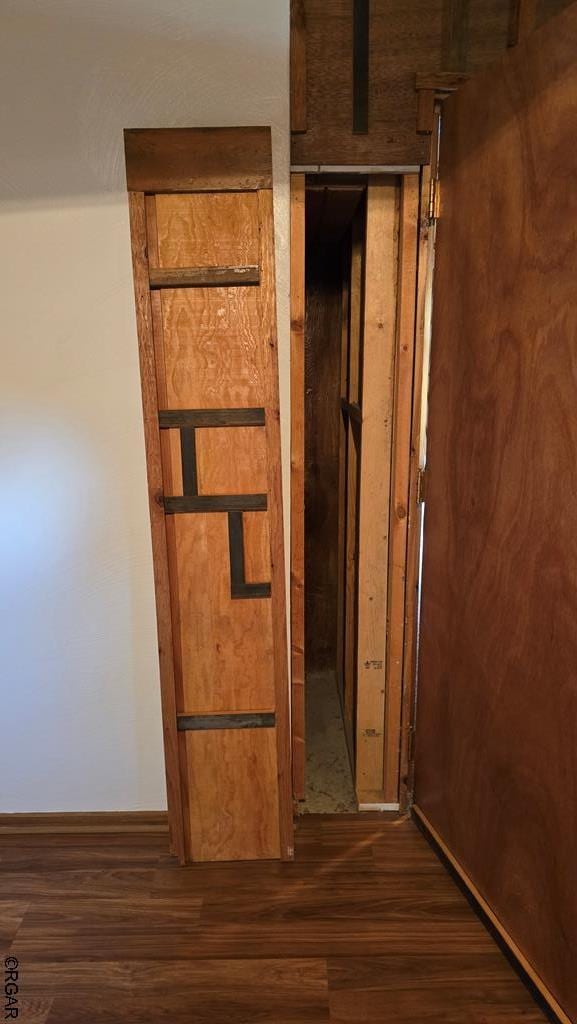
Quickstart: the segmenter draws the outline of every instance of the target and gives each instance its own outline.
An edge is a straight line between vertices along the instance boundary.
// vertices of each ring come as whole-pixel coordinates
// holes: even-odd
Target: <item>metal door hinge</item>
[[[439,180],[437,176],[432,176],[430,181],[429,200],[428,219],[430,223],[438,221],[439,211],[440,197]]]
[[[417,477],[417,494],[416,496],[417,504],[421,504],[426,501],[427,479],[427,474],[426,469],[419,469]]]

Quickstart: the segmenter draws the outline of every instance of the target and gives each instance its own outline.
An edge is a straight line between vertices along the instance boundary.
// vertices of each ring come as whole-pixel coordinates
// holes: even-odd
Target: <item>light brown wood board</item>
[[[356,786],[359,802],[364,803],[383,802],[386,653],[390,524],[389,520],[396,319],[398,185],[395,177],[375,176],[368,185],[364,287],[364,308],[362,394],[362,440],[360,462],[359,512],[357,687],[356,716]]]

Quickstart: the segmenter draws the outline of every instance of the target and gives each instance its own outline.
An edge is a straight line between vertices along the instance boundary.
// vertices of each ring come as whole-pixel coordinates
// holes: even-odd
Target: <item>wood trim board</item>
[[[402,734],[401,729],[403,674],[405,651],[407,561],[407,544],[410,491],[410,459],[415,347],[419,202],[419,176],[412,175],[402,178],[400,188],[399,248],[398,262],[397,309],[391,471],[389,570],[388,575],[388,620],[384,746],[384,771],[383,786],[385,803],[398,802]]]
[[[85,833],[132,834],[153,834],[168,835],[169,828],[167,811],[122,811],[120,812],[51,812],[5,813],[0,814],[0,835],[45,834],[81,834]]]
[[[386,686],[386,627],[388,611],[387,581],[389,568],[389,516],[391,469],[392,418],[394,395],[394,362],[396,318],[397,257],[397,183],[395,179],[376,177],[368,183],[364,293],[363,366],[362,373],[362,439],[360,463],[358,582],[357,716],[356,727],[356,786],[359,803],[383,803],[385,698]]]
[[[127,183],[127,191],[142,192],[240,191],[272,188],[272,159],[270,141],[270,127],[258,127],[126,129],[124,133]]]
[[[132,191],[129,195],[129,206],[142,402],[148,485],[156,605],[165,770],[171,848],[180,861],[184,861],[184,825],[181,798],[176,709],[175,674],[172,638],[173,632],[167,545],[162,498],[164,488],[158,415],[157,380],[147,257],[148,247],[144,193]]]
[[[293,795],[296,800],[304,800],[305,790],[305,565],[304,561],[305,539],[304,497],[305,477],[305,353],[304,341],[305,321],[305,174],[291,174],[290,213],[290,285],[291,361],[291,556],[290,575],[291,613],[291,682]]]

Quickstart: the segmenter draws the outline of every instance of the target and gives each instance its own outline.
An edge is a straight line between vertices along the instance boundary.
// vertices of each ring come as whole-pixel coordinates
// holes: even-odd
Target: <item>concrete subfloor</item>
[[[335,673],[330,672],[307,673],[305,691],[306,697],[306,799],[298,805],[301,814],[322,813],[357,812],[357,805],[348,754]]]

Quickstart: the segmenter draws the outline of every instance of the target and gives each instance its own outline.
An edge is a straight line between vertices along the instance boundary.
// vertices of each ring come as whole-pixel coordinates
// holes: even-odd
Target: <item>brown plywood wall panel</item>
[[[371,0],[369,8],[368,132],[359,134],[353,132],[353,0],[299,0],[306,29],[306,129],[292,135],[292,163],[297,165],[318,164],[424,164],[430,160],[430,138],[416,132],[417,106],[416,73],[447,71],[474,72],[486,66],[504,52],[509,44],[512,0],[408,0],[401,4],[391,0]],[[538,21],[549,16],[567,0],[539,0]]]
[[[154,491],[155,564],[168,778],[172,787],[169,813],[178,833],[172,844],[182,860],[244,859],[292,856],[288,689],[276,333],[272,199],[265,167],[270,164],[270,132],[265,129],[135,131],[127,134],[127,179],[154,190],[156,194],[131,196],[131,206],[141,214],[132,218],[137,286],[137,324],[141,343],[149,478]]]
[[[441,206],[436,245],[423,588],[416,744],[416,802],[522,952],[571,1019],[577,1018],[577,889],[574,882],[577,859],[577,528],[577,306],[575,300],[577,181],[577,5],[573,4],[453,97],[445,105],[440,157]]]

